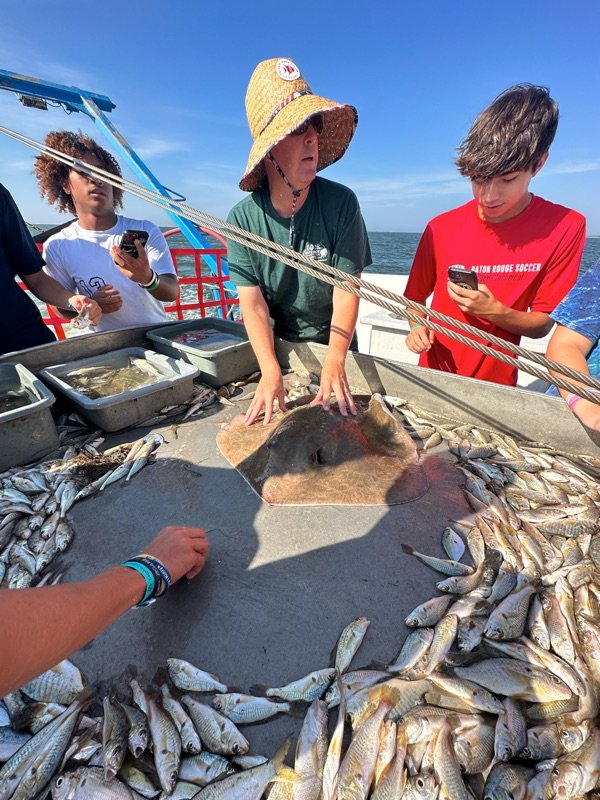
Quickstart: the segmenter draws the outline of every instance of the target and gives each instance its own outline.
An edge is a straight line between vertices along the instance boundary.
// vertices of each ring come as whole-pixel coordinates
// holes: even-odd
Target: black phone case
[[[120,248],[121,249],[136,259],[138,254],[135,244],[135,240],[138,239],[144,247],[148,239],[148,233],[145,231],[138,231],[126,230],[121,237]]]
[[[477,275],[469,271],[460,271],[450,268],[448,271],[448,279],[457,285],[467,289],[473,290],[473,291],[478,289]]]

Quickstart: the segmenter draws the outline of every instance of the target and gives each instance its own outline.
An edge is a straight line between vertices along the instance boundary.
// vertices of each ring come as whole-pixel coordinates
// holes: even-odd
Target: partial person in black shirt
[[[19,287],[15,279],[18,275],[30,291],[42,301],[64,309],[70,308],[80,313],[87,310],[90,320],[95,324],[100,320],[102,312],[97,303],[89,298],[81,295],[73,295],[60,284],[43,271],[44,262],[10,193],[0,183],[0,354],[24,349],[55,341],[55,336],[43,322],[38,308],[28,295]]]

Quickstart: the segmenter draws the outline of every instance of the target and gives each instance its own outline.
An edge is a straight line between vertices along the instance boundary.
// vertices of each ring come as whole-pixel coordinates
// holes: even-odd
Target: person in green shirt
[[[344,156],[358,121],[355,108],[314,95],[294,62],[286,58],[275,58],[259,63],[251,77],[246,96],[246,113],[254,142],[240,188],[251,193],[230,211],[227,222],[345,271],[351,276],[359,276],[363,268],[372,262],[368,237],[356,195],[346,187],[317,176],[317,172]],[[264,424],[270,421],[275,399],[282,410],[286,410],[282,375],[275,353],[273,333],[287,341],[325,343],[329,348],[321,371],[320,389],[314,401],[328,410],[334,393],[341,414],[357,413],[344,370],[348,348],[355,345],[355,330],[359,302],[356,296],[229,239],[228,259],[231,276],[237,287],[242,315],[261,370],[261,378],[244,421],[250,426],[264,410]]]

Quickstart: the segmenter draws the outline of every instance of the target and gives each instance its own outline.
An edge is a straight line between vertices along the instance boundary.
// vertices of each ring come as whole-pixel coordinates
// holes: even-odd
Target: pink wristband
[[[572,393],[568,393],[565,399],[570,409],[573,410],[574,406],[581,400],[584,399],[579,396]]]

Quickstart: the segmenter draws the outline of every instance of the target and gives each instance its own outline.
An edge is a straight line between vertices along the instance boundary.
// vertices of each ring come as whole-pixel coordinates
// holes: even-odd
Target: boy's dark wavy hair
[[[60,211],[69,211],[72,215],[77,213],[71,197],[63,188],[68,183],[70,167],[48,155],[43,154],[36,157],[35,162],[35,174],[37,178],[41,196],[47,198],[50,204],[57,206]],[[70,156],[84,160],[91,155],[95,156],[100,162],[103,169],[117,176],[122,177],[121,170],[115,158],[91,138],[80,131],[76,133],[64,130],[49,132],[45,139],[45,144]],[[114,208],[121,208],[123,204],[123,190],[113,187]]]
[[[466,137],[458,148],[458,156],[455,162],[461,174],[475,180],[487,180],[493,177],[522,170],[536,170],[544,154],[548,152],[556,133],[559,116],[558,104],[551,98],[547,87],[525,83],[511,86],[499,95],[476,119]]]

